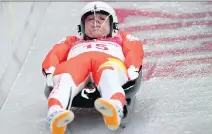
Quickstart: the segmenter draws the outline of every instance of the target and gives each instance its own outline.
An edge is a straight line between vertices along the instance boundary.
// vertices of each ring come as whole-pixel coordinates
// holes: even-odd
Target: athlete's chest
[[[83,41],[78,41],[73,44],[69,52],[68,59],[71,58],[72,58],[81,54],[88,52],[92,53],[93,52],[98,52],[107,54],[118,58],[122,60],[124,59],[124,55],[122,49],[122,43],[120,39],[118,38],[112,38],[105,40],[101,40]]]
[[[113,38],[106,39],[96,40],[88,40],[90,41],[78,40],[77,42],[73,43],[71,48],[72,50],[80,47],[81,49],[81,47],[89,49],[100,49],[105,50],[117,48],[122,48],[122,43],[120,39],[121,38],[115,37]]]

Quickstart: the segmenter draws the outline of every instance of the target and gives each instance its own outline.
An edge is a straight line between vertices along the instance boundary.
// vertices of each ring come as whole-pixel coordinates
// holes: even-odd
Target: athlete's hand
[[[45,70],[46,78],[46,83],[48,87],[53,87],[53,74],[55,70],[55,66],[54,68],[53,66]]]
[[[134,80],[134,79],[138,78],[139,74],[139,69],[138,68],[134,68],[136,67],[132,65],[128,68],[127,72],[128,74],[128,78],[129,76],[130,80]]]

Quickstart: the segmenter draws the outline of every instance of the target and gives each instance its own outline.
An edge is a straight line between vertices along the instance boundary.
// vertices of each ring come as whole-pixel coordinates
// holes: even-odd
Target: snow
[[[144,62],[142,86],[137,95],[136,104],[131,122],[125,129],[116,133],[130,134],[212,134],[212,89],[212,62],[211,47],[207,47],[207,50],[187,53],[171,54],[168,56],[163,55],[153,57],[149,56],[145,56]],[[42,21],[25,61],[0,112],[0,132],[10,134],[50,134],[46,121],[47,107],[47,102],[44,93],[44,79],[41,72],[41,64],[43,59],[50,48],[57,42],[67,35],[76,34],[76,26],[78,22],[76,18],[78,10],[84,5],[82,3],[72,2],[67,3],[55,2],[51,2],[48,7]],[[212,5],[201,2],[187,2],[159,3],[155,2],[149,3],[142,2],[142,3],[131,4],[123,2],[118,3],[111,3],[114,7],[143,10],[144,11],[152,11],[182,14],[187,13],[191,13],[210,12]],[[110,131],[106,128],[100,115],[93,109],[73,109],[76,116],[74,121],[71,125],[72,133],[83,134],[83,133],[92,134],[104,134],[115,133]],[[136,31],[135,34],[142,39],[173,37],[179,37],[187,35],[195,35],[207,33],[212,31],[211,23],[209,21],[212,21],[212,15],[204,18],[190,18],[189,21],[208,21],[205,25],[182,27],[175,29],[166,28],[162,30],[161,29],[142,31]],[[202,43],[212,41],[212,37],[202,39],[179,41],[145,44],[144,45],[145,52],[178,49],[201,47]],[[137,27],[141,25],[165,24],[188,21],[186,18],[176,19],[174,20],[169,18],[163,19],[155,18],[134,16],[125,20],[125,23],[132,26],[134,20]],[[157,65],[153,68],[149,63]],[[149,24],[143,21],[150,22]]]

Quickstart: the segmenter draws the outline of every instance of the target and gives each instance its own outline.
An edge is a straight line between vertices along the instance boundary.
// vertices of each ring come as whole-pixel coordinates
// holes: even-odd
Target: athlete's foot
[[[72,111],[64,110],[60,109],[62,110],[56,110],[48,115],[47,119],[50,127],[50,129],[52,133],[53,134],[65,134],[66,129],[67,125],[73,121],[74,117],[74,113]]]
[[[121,102],[117,100],[108,100],[101,98],[98,99],[97,98],[94,104],[95,108],[102,114],[104,121],[107,127],[111,130],[117,130],[119,128],[121,120],[123,116],[123,110]]]

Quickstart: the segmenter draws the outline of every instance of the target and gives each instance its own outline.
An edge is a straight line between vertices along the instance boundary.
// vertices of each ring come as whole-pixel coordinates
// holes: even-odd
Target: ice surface
[[[155,41],[145,43],[144,48],[146,53],[144,62],[142,86],[137,95],[136,105],[131,122],[126,128],[117,133],[130,134],[211,134],[212,132],[212,74],[211,67],[212,69],[212,36],[199,37],[200,34],[212,34],[212,4],[205,2],[198,3],[196,2],[165,2],[161,3],[157,2],[128,3],[120,2],[118,3],[110,3],[117,8],[133,9],[141,10],[145,12],[162,12],[181,15],[184,14],[200,13],[201,15],[196,15],[178,18],[164,18],[160,16],[150,17],[152,16],[133,16],[125,19],[124,24],[120,25],[124,28],[131,26],[146,26],[147,28],[142,31],[135,31],[133,32],[143,40]],[[27,57],[7,99],[0,112],[0,132],[8,134],[50,134],[46,121],[47,106],[45,97],[43,93],[44,85],[43,77],[41,73],[41,63],[47,52],[54,44],[65,36],[76,33],[77,17],[78,10],[82,7],[83,3],[68,3],[52,2],[49,6]],[[90,134],[100,134],[116,133],[107,130],[100,115],[95,110],[89,109],[74,109],[76,117],[71,127],[73,134],[81,134],[85,133]],[[182,40],[176,41],[177,39],[169,41],[161,38],[179,38],[183,36],[192,36],[193,34],[200,38],[189,38]],[[177,28],[171,28],[174,26],[169,23],[180,23]],[[150,25],[166,24],[163,28]],[[186,21],[193,22],[191,25],[185,25]],[[157,55],[158,51],[165,51]],[[186,48],[190,50],[182,52]],[[174,50],[167,54],[168,50]],[[147,52],[153,52],[149,55]],[[176,52],[176,49],[181,49]]]

